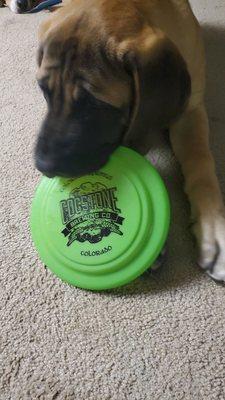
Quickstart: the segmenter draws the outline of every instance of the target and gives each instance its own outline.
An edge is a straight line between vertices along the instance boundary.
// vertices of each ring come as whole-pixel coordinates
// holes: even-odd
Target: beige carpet
[[[26,16],[15,15],[7,9],[0,9],[0,150],[1,172],[0,198],[1,206],[1,242],[0,307],[1,311],[0,336],[0,400],[54,400],[145,400],[193,400],[225,400],[225,287],[215,284],[196,267],[194,245],[188,230],[188,205],[181,190],[182,178],[170,152],[165,145],[154,156],[158,161],[159,169],[165,178],[172,198],[173,219],[169,240],[169,258],[163,269],[154,276],[145,275],[127,287],[106,293],[93,293],[77,289],[64,284],[43,267],[31,242],[28,221],[30,204],[39,176],[32,163],[32,147],[37,130],[45,109],[45,105],[35,82],[35,67],[36,33],[39,22],[46,17],[46,13]],[[194,8],[203,25],[209,65],[209,75],[207,99],[212,131],[212,144],[217,163],[219,177],[224,191],[225,187],[225,115],[224,111],[225,95],[225,7],[224,0],[192,0]]]

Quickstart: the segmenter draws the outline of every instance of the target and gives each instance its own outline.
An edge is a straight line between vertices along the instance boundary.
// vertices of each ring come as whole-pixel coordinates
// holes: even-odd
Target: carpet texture
[[[108,292],[94,293],[77,289],[63,283],[46,270],[39,260],[31,241],[28,222],[30,204],[39,176],[32,163],[32,150],[36,133],[45,111],[45,103],[35,82],[35,71],[36,33],[39,22],[48,16],[46,12],[34,15],[15,15],[7,9],[0,9],[0,108],[1,174],[0,197],[1,206],[0,223],[1,240],[0,309],[0,400],[59,400],[145,400],[182,400],[225,400],[225,287],[215,284],[196,267],[194,245],[188,229],[188,218],[189,207],[182,190],[182,179],[178,166],[166,144],[162,143],[160,149],[154,149],[150,155],[166,181],[172,201],[172,224],[168,243],[169,253],[167,261],[161,271],[154,274],[146,274],[128,286]],[[225,6],[223,0],[192,0],[192,6],[202,25],[206,44],[208,64],[207,105],[209,112],[212,135],[211,140],[223,193],[225,188],[225,138],[224,134],[225,124],[224,102],[225,84],[224,76],[225,64]]]

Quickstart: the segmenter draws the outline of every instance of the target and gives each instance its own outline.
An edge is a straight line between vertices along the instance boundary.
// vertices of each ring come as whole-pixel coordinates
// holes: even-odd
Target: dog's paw
[[[198,243],[199,251],[199,258],[198,263],[200,267],[204,269],[209,276],[218,281],[225,281],[225,216],[222,214],[213,214],[209,216],[204,216],[200,217],[193,227],[193,231]]]

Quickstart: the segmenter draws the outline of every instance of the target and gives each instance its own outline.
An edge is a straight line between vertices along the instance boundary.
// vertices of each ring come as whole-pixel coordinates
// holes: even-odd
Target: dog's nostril
[[[17,0],[17,4],[18,8],[22,11],[25,11],[26,10],[28,5],[28,1],[26,0]]]

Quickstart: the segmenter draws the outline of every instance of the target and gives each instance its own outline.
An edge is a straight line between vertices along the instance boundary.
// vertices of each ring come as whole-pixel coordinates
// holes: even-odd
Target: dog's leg
[[[193,231],[198,243],[199,251],[199,264],[213,279],[225,281],[225,211],[218,181],[216,175],[214,161],[210,152],[208,136],[209,131],[208,120],[204,105],[201,105],[191,111],[186,111],[178,121],[171,126],[170,133],[170,137],[175,154],[181,165],[185,181],[185,190],[190,200],[193,224]]]

